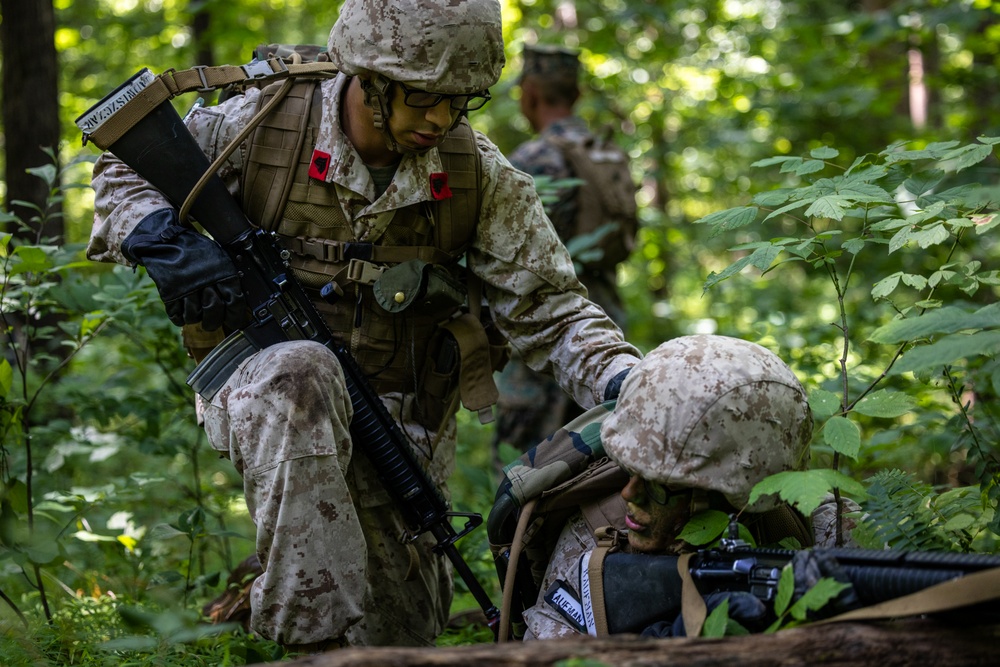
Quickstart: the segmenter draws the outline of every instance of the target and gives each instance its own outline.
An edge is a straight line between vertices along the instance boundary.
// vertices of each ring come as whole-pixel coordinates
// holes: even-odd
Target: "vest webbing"
[[[316,289],[335,279],[345,296],[334,305],[316,301],[333,332],[343,337],[378,391],[414,391],[424,375],[428,344],[442,322],[451,322],[447,329],[456,339],[462,361],[460,382],[462,403],[470,410],[481,411],[496,402],[497,394],[490,370],[482,367],[483,353],[489,350],[481,325],[468,327],[469,318],[454,319],[458,312],[406,312],[403,316],[386,314],[374,301],[370,287],[385,267],[415,259],[445,266],[456,275],[464,273],[458,263],[472,239],[479,210],[481,177],[479,156],[472,129],[464,118],[437,149],[453,196],[445,200],[425,202],[398,210],[379,240],[373,244],[356,242],[352,226],[341,206],[335,185],[309,177],[309,168],[320,125],[322,91],[316,80],[297,81],[274,111],[261,121],[244,148],[244,166],[241,185],[244,211],[255,225],[278,234],[291,253],[291,267],[303,286]],[[276,93],[281,83],[263,88],[258,109]],[[468,273],[462,280],[474,280]]]

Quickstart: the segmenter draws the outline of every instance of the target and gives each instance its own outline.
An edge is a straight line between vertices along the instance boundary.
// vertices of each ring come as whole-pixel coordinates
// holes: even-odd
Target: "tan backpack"
[[[560,137],[551,140],[560,150],[575,177],[585,181],[577,190],[577,209],[575,237],[567,243],[581,246],[574,256],[587,270],[610,270],[631,255],[638,227],[635,184],[630,171],[628,154],[610,138],[610,130],[598,135],[589,136],[583,143]]]

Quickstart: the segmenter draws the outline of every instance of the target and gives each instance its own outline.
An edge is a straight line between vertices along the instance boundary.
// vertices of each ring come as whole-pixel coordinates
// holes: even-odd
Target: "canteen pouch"
[[[397,314],[403,312],[415,304],[420,306],[421,314],[439,312],[444,316],[458,309],[466,302],[466,292],[461,283],[443,266],[431,264],[422,260],[414,259],[402,263],[385,270],[373,284],[374,295],[377,302],[387,312]]]

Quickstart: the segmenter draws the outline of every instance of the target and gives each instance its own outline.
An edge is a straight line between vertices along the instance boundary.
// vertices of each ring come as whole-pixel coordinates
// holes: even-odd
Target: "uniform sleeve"
[[[624,340],[622,332],[601,308],[587,299],[586,291],[577,279],[571,258],[544,212],[530,177],[514,168],[487,139],[478,134],[483,166],[483,195],[476,237],[469,254],[469,267],[484,283],[484,290],[496,325],[532,369],[547,373],[583,407],[589,408],[603,401],[603,391],[610,379],[639,360],[640,352]]]
[[[87,257],[95,261],[128,264],[121,253],[121,244],[138,223],[151,212],[168,207],[176,207],[162,194],[110,152],[105,152],[97,159],[91,184],[95,190],[94,223],[87,249]],[[210,161],[215,159],[228,145],[252,115],[259,92],[252,88],[244,95],[238,96],[219,106],[197,109],[186,120],[189,130]],[[219,171],[231,192],[236,193],[242,155],[238,149]]]
[[[526,625],[525,641],[580,635],[579,631],[565,618],[543,599],[546,591],[558,578],[574,586],[579,579],[578,572],[579,562],[582,555],[596,546],[596,540],[589,531],[582,515],[576,514],[569,520],[558,538],[544,576],[536,604],[523,612]]]

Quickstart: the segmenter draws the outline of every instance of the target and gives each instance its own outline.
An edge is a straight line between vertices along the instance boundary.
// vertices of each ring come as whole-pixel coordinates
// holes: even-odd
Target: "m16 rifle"
[[[181,73],[169,72],[157,78],[145,68],[77,119],[85,139],[114,154],[183,211],[189,202],[191,216],[217,241],[235,263],[253,318],[248,326],[229,335],[191,374],[187,383],[204,397],[210,400],[241,361],[260,350],[280,342],[296,340],[316,341],[332,351],[342,366],[354,414],[349,428],[354,442],[371,461],[379,477],[405,519],[413,538],[428,531],[437,541],[434,550],[447,556],[485,613],[490,626],[496,633],[499,613],[454,544],[483,521],[479,514],[451,512],[448,504],[414,456],[399,427],[377,395],[348,349],[334,337],[316,308],[289,269],[288,255],[274,235],[253,227],[218,175],[208,173],[212,166],[168,100],[179,91],[196,88],[178,81]],[[288,69],[282,61],[255,62],[242,68],[216,68],[235,81],[242,77],[249,81],[273,76],[288,76]],[[455,516],[467,520],[460,533],[451,524]],[[192,191],[200,189],[194,200],[187,202]],[[204,83],[206,74],[204,69],[199,72]]]
[[[835,559],[840,571],[854,589],[861,611],[882,603],[914,595],[936,585],[983,573],[983,586],[971,597],[956,595],[943,602],[939,599],[912,606],[899,616],[958,608],[1000,597],[997,571],[985,576],[985,572],[1000,567],[1000,557],[984,554],[844,548],[813,549],[817,557]],[[608,630],[611,634],[640,632],[655,622],[677,618],[681,613],[683,580],[678,570],[678,556],[614,553],[604,558],[602,580]],[[717,593],[749,593],[770,607],[774,605],[783,568],[792,561],[797,552],[792,550],[751,547],[737,540],[722,540],[722,547],[698,551],[687,561],[687,571],[702,597]]]

